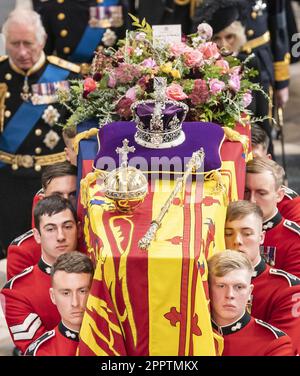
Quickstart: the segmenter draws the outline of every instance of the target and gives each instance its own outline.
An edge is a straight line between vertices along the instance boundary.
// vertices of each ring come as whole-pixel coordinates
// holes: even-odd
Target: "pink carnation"
[[[198,48],[203,55],[204,59],[208,59],[215,58],[215,59],[219,58],[220,55],[219,50],[216,44],[212,42],[205,42],[207,43],[200,44],[200,46]]]
[[[225,87],[225,83],[217,79],[211,79],[209,83],[210,90],[213,95],[220,93],[224,88]]]
[[[183,100],[187,98],[188,96],[185,94],[181,85],[174,83],[171,84],[171,85],[167,87],[166,92],[167,99],[168,98],[172,100]]]
[[[190,51],[185,53],[184,55],[184,59],[187,66],[192,67],[198,67],[202,65],[203,65],[203,54],[198,50],[192,50]]]

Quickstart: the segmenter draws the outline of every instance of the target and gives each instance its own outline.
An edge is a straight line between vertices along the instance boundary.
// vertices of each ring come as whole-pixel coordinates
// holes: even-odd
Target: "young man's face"
[[[73,207],[76,207],[76,176],[72,175],[64,175],[66,176],[57,177],[53,178],[48,185],[44,190],[44,196],[46,197],[54,195],[58,195],[64,198],[69,200],[72,203]]]
[[[263,212],[263,217],[264,221],[270,218],[276,214],[277,207],[277,203],[281,201],[283,197],[284,193],[282,188],[275,189],[275,180],[270,171],[266,171],[263,173],[247,173],[246,176],[245,193],[244,198],[249,201],[255,203],[260,207]]]
[[[64,324],[69,328],[79,332],[82,321],[91,285],[92,277],[90,273],[67,273],[64,271],[56,271],[53,277],[52,286],[50,290],[50,295],[52,302],[56,305]]]
[[[251,273],[245,269],[237,269],[239,270],[234,270],[221,277],[210,276],[209,287],[210,296],[212,319],[220,326],[224,326],[233,323],[241,317],[245,311],[247,302],[250,297],[253,287],[251,284]]]
[[[254,214],[252,213],[247,215],[242,218],[236,219],[231,221],[227,220],[225,224],[225,240],[226,248],[242,252],[246,255],[254,266],[260,261],[260,246],[264,240],[264,233],[262,230],[262,221]]]
[[[58,256],[64,253],[72,252],[77,249],[78,230],[78,226],[70,209],[67,209],[61,212],[51,215],[42,215],[40,219],[40,224],[39,229],[33,228],[34,236],[37,243],[41,244],[42,254],[44,261],[51,265],[52,265]]]
[[[8,55],[14,64],[19,68],[25,71],[29,70],[31,68],[36,64],[40,57],[44,47],[44,43],[39,43],[37,39],[36,32],[32,26],[33,25],[24,25],[16,23],[9,24],[7,39],[6,37],[6,50]]]

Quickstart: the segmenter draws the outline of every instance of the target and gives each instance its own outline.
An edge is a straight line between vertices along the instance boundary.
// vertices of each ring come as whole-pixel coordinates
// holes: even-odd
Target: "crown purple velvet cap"
[[[222,127],[213,123],[203,122],[184,122],[182,126],[186,136],[184,142],[177,146],[165,149],[148,149],[135,142],[136,122],[112,122],[99,129],[98,137],[99,147],[97,155],[94,161],[94,165],[97,169],[110,171],[119,166],[119,158],[115,151],[117,147],[121,146],[124,139],[128,139],[130,145],[135,147],[135,152],[128,155],[130,165],[136,166],[137,157],[143,157],[147,163],[146,169],[142,164],[140,167],[142,171],[146,170],[151,171],[151,164],[154,158],[161,158],[166,157],[170,159],[174,157],[178,157],[182,159],[182,170],[177,172],[183,172],[185,168],[186,158],[190,158],[194,152],[203,147],[205,153],[204,166],[204,171],[208,172],[216,169],[220,169],[221,163],[220,151],[224,138],[224,131]],[[107,158],[114,161],[114,165],[106,165]]]
[[[162,111],[162,117],[164,128],[170,128],[170,121],[174,118],[175,114],[181,123],[184,119],[186,114],[185,113],[184,108],[171,102],[169,103],[167,102],[164,109]],[[136,114],[145,127],[143,128],[149,128],[151,119],[153,114],[155,104],[154,102],[150,103],[145,102],[137,105],[136,110]]]

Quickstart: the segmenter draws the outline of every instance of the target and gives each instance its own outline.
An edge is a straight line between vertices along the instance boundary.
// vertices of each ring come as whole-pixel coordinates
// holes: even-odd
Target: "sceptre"
[[[184,185],[190,174],[200,168],[203,162],[205,154],[202,148],[197,151],[193,153],[186,167],[187,167],[182,177],[178,178],[176,181],[175,187],[166,201],[164,205],[163,205],[157,218],[151,221],[151,225],[145,235],[139,240],[138,245],[140,249],[144,250],[148,249],[152,241],[155,237],[157,231],[161,225],[164,217],[168,211],[171,206],[174,199],[177,195],[180,190],[182,190]]]

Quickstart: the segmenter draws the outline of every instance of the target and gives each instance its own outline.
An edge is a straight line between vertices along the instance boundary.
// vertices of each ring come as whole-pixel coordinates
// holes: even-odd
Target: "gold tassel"
[[[223,183],[222,178],[222,176],[220,172],[216,170],[213,170],[206,174],[205,175],[205,180],[215,181],[216,183],[216,185],[212,193],[213,195],[216,194],[222,193],[224,205],[227,207],[229,202],[228,195],[226,187]]]
[[[97,135],[99,129],[97,128],[92,128],[90,129],[82,132],[76,135],[73,141],[73,147],[76,154],[78,155],[79,148],[79,144],[81,140],[86,139],[88,139],[96,135]]]
[[[244,152],[247,160],[248,156],[249,143],[249,139],[248,136],[244,135],[242,135],[238,132],[228,127],[223,127],[225,135],[226,136],[228,140],[235,142],[236,141],[241,143],[243,147]]]

